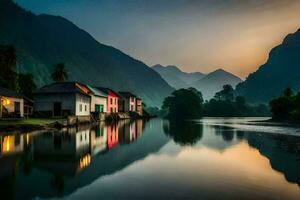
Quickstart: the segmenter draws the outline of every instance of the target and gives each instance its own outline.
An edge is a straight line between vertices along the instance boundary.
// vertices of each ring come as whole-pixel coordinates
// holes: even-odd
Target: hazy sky
[[[254,71],[266,61],[270,49],[282,42],[283,38],[289,33],[295,32],[300,26],[300,0],[150,0],[31,0],[16,0],[21,6],[35,13],[48,13],[65,17],[94,36],[99,42],[113,46],[122,50],[128,54],[143,61],[150,66],[159,63],[163,65],[176,65],[185,71],[196,71],[207,72],[222,68],[243,77]]]

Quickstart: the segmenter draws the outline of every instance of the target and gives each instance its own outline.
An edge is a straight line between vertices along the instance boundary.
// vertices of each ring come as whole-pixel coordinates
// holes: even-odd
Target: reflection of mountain
[[[285,177],[288,182],[297,183],[300,187],[300,175],[299,171],[300,167],[300,138],[293,136],[271,135],[261,135],[260,137],[256,134],[248,134],[247,138],[249,145],[259,150],[262,155],[268,158],[273,169],[282,173]]]
[[[170,140],[162,134],[162,125],[160,120],[153,120],[143,126],[143,121],[137,121],[134,123],[129,123],[129,128],[132,128],[134,136],[130,137],[134,142],[129,145],[120,145],[114,146],[109,151],[108,144],[108,130],[111,126],[113,133],[115,125],[101,125],[90,130],[88,127],[81,129],[68,129],[69,132],[57,133],[51,132],[35,136],[29,152],[33,152],[33,164],[28,174],[18,170],[20,170],[16,163],[20,163],[20,157],[15,157],[10,167],[15,175],[7,174],[13,180],[2,179],[2,175],[8,172],[0,170],[0,179],[4,181],[7,191],[11,191],[11,194],[15,194],[17,199],[30,199],[40,197],[44,198],[67,194],[94,181],[102,176],[114,173],[126,167],[136,161],[144,158],[148,155],[156,152]],[[116,127],[120,132],[124,132],[121,125]],[[142,134],[143,127],[145,127],[142,137],[137,137]],[[0,157],[0,164],[4,160]],[[117,138],[120,136],[112,136]]]

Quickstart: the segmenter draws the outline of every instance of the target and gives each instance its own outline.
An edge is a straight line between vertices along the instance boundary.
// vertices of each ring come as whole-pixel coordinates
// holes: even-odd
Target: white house
[[[34,95],[35,96],[34,100],[34,108],[35,112],[48,116],[66,116],[70,115],[81,116],[90,116],[91,108],[91,98],[89,89],[83,84],[76,82],[60,82],[47,85],[39,89]]]
[[[87,85],[88,89],[90,90],[91,100],[91,112],[98,113],[106,113],[107,111],[107,94],[106,94],[100,90],[91,86]]]
[[[0,87],[0,118],[7,117],[23,117],[24,115],[24,99],[22,95],[12,90],[6,88]]]

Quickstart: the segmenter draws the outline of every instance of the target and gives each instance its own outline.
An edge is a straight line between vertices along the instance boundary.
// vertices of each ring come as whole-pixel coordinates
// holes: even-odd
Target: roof
[[[39,89],[34,93],[38,94],[57,93],[78,93],[86,95],[88,95],[89,90],[85,85],[78,82],[57,82],[47,85],[46,85]]]
[[[23,98],[23,95],[20,94],[14,91],[0,86],[0,96],[12,97],[17,98]]]
[[[120,95],[126,98],[133,97],[137,97],[137,96],[129,92],[121,92],[123,91],[119,92]]]
[[[99,89],[96,88],[89,85],[87,85],[87,86],[91,93],[95,95],[96,96],[103,97],[107,97],[107,94]]]
[[[117,96],[119,96],[119,94],[113,90],[109,88],[101,87],[96,87],[97,89],[103,92],[107,95],[110,93],[108,92],[111,92],[115,94]]]

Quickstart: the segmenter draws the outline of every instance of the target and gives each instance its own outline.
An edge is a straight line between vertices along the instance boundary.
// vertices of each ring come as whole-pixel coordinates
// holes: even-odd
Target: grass
[[[64,119],[60,118],[30,118],[26,119],[1,119],[0,122],[0,126],[5,126],[22,125],[44,125],[56,122],[57,121],[61,121]]]

